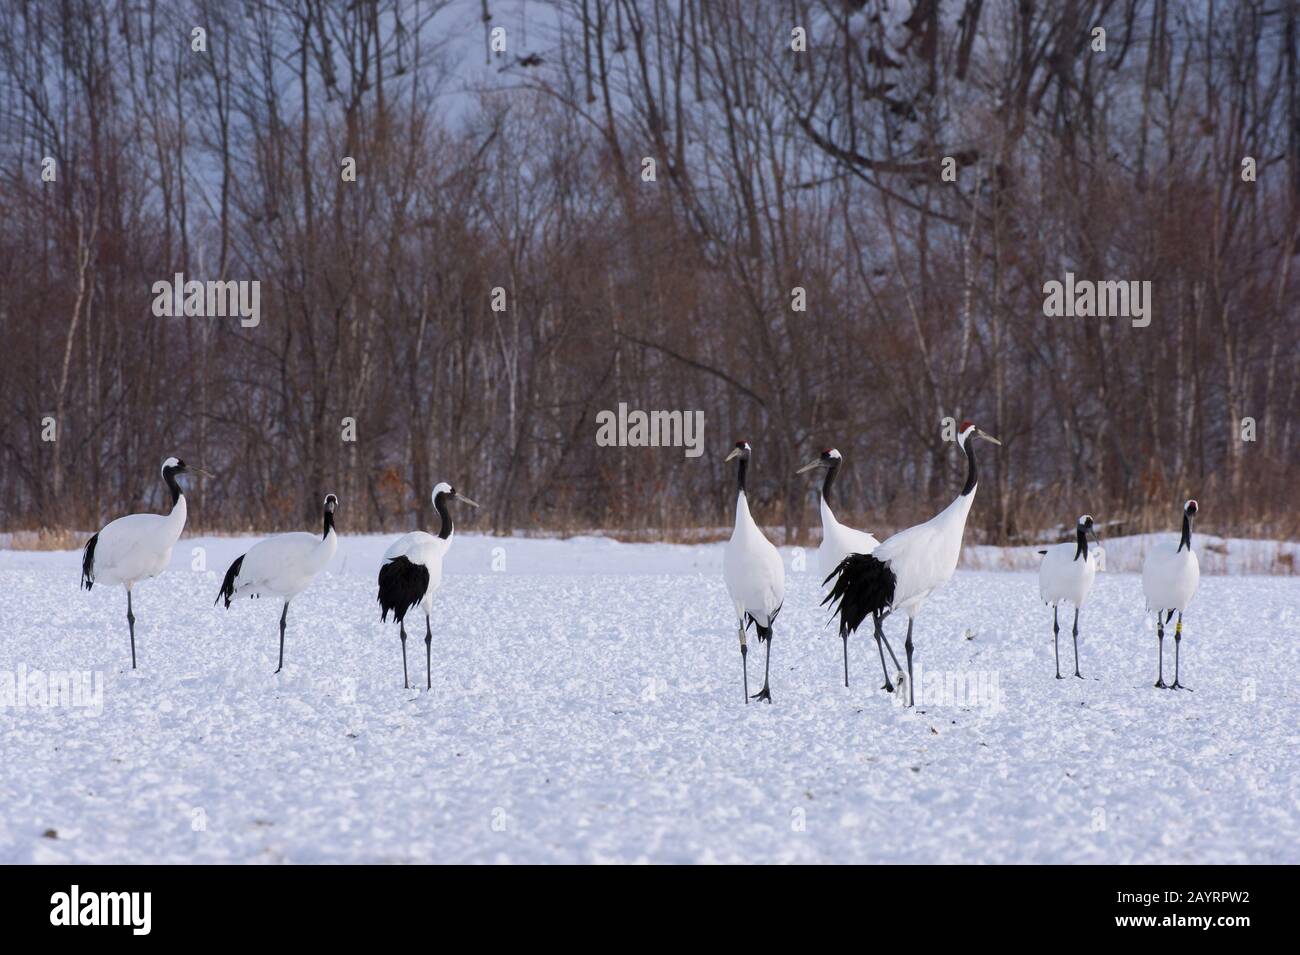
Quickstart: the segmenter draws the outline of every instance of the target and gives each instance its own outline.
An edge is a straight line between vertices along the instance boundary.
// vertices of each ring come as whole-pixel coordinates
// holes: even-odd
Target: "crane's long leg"
[[[747,668],[747,643],[743,623],[739,627],[739,634],[740,650],[742,658],[744,696],[745,704],[748,704],[750,697],[748,693]]]
[[[426,689],[431,689],[431,645],[432,639],[431,630],[431,626],[428,614],[426,614],[426,636],[425,640],[426,652]]]
[[[1077,678],[1084,679],[1079,671],[1078,652],[1078,647],[1077,643],[1078,637],[1078,623],[1079,611],[1077,607],[1075,609],[1073,627],[1073,636],[1075,663],[1075,672],[1074,674]]]
[[[1053,607],[1054,613],[1053,627],[1054,635],[1054,652],[1056,664],[1056,679],[1062,679],[1059,670],[1059,633],[1058,608],[1055,604]]]
[[[407,636],[404,627],[404,620],[399,620],[399,633],[401,644],[403,662],[404,682],[404,689],[409,689],[409,681],[407,665],[406,646]]]
[[[280,632],[280,640],[279,663],[275,674],[281,672],[283,665],[285,628],[286,626],[287,612],[289,602],[287,599],[284,604],[279,626]]]
[[[891,693],[894,692],[894,686],[890,680],[888,670],[884,658],[884,652],[882,644],[883,634],[882,625],[882,621],[878,613],[873,614],[875,630],[875,638],[877,645],[885,681],[881,688]],[[890,653],[892,658],[893,652],[891,648]],[[897,667],[897,662],[895,659],[895,664]]]
[[[136,655],[134,635],[134,628],[135,618],[132,609],[132,598],[131,589],[128,585],[127,589],[128,607],[127,614],[130,636],[132,663],[132,669],[136,669]]]
[[[912,636],[913,626],[914,620],[909,616],[908,628],[905,645],[905,651],[907,660],[908,678],[909,706],[914,707],[915,703],[914,698],[913,663],[912,659],[914,650]]]
[[[1191,691],[1191,688],[1183,685],[1179,682],[1179,650],[1181,641],[1182,619],[1182,614],[1180,610],[1176,625],[1174,638],[1175,642],[1175,679],[1170,688],[1175,689],[1186,689]]]
[[[843,651],[844,679],[845,688],[849,686],[848,662],[847,657],[847,646],[848,632],[842,633]]]
[[[887,614],[881,616],[881,623],[880,636],[883,641],[885,649],[887,650],[897,670],[901,672],[901,666],[883,630],[883,620]]]
[[[762,689],[758,693],[754,694],[753,698],[766,701],[770,704],[771,700],[769,685],[770,653],[773,635],[769,628],[766,639],[767,649],[765,659],[765,665],[764,684]]]
[[[1163,611],[1158,610],[1157,615],[1158,659],[1158,679],[1154,685],[1157,688],[1168,688],[1163,679],[1163,656],[1164,622],[1162,618]]]

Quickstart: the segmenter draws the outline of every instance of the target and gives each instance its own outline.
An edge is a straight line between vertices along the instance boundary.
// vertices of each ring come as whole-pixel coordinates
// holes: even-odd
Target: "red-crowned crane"
[[[821,490],[820,513],[822,528],[822,538],[818,551],[819,574],[823,580],[829,576],[844,558],[853,553],[871,554],[879,542],[872,534],[840,524],[829,505],[833,483],[842,461],[841,453],[833,447],[824,450],[820,456],[802,467],[795,473],[800,474],[819,468],[825,471]],[[843,642],[844,685],[849,687],[849,675],[847,657],[847,631],[840,634]],[[885,677],[885,690],[893,690],[878,637],[878,648]]]
[[[1191,525],[1198,512],[1197,500],[1187,500],[1184,505],[1181,536],[1177,548],[1170,548],[1168,543],[1157,544],[1148,551],[1144,560],[1142,582],[1148,610],[1157,610],[1158,662],[1158,679],[1154,685],[1158,688],[1187,689],[1179,680],[1179,651],[1182,635],[1182,614],[1198,589],[1200,575],[1198,558],[1191,547]],[[1166,685],[1163,680],[1163,650],[1164,628],[1176,610],[1179,615],[1174,633],[1175,647],[1175,678],[1172,685]]]
[[[1062,679],[1059,669],[1059,605],[1063,600],[1074,607],[1073,635],[1076,677],[1083,678],[1079,670],[1078,651],[1078,628],[1079,612],[1092,588],[1097,570],[1098,550],[1088,550],[1088,535],[1100,546],[1091,516],[1086,514],[1078,517],[1075,541],[1057,544],[1038,552],[1044,556],[1039,569],[1040,598],[1053,608],[1054,651],[1056,662],[1056,679]]]
[[[1000,445],[1000,441],[965,420],[959,428],[958,441],[967,458],[967,478],[962,491],[951,504],[930,520],[899,532],[877,546],[872,554],[852,554],[845,558],[827,580],[834,583],[823,604],[830,603],[833,611],[839,615],[841,633],[854,631],[870,613],[876,621],[877,633],[884,615],[901,610],[908,613],[908,627],[905,648],[907,657],[909,706],[914,706],[913,659],[913,626],[915,617],[928,596],[950,579],[959,560],[964,529],[977,487],[977,469],[972,438],[978,437]]]
[[[139,581],[157,576],[170,562],[172,551],[184,528],[187,517],[187,503],[176,477],[190,472],[207,474],[199,468],[192,468],[176,457],[169,457],[162,463],[161,474],[172,496],[173,506],[168,514],[131,514],[112,521],[91,537],[84,547],[81,586],[89,592],[95,584],[124,585],[127,598],[127,617],[130,634],[132,669],[136,668],[134,629],[135,618],[132,608],[132,588]]]
[[[724,461],[738,460],[736,513],[733,533],[724,550],[723,565],[725,583],[736,613],[744,674],[745,703],[751,698],[747,688],[747,651],[746,630],[751,623],[755,626],[758,640],[767,644],[764,686],[753,698],[771,702],[769,683],[771,641],[773,624],[783,605],[785,584],[783,562],[777,549],[764,535],[752,518],[748,507],[745,484],[751,448],[747,442],[739,441]]]
[[[378,577],[378,601],[381,607],[381,621],[385,621],[390,611],[398,623],[403,657],[404,689],[410,689],[407,672],[405,616],[412,607],[420,606],[426,617],[426,688],[431,690],[431,647],[432,639],[430,618],[433,594],[440,587],[443,559],[452,542],[455,526],[447,507],[448,502],[455,501],[477,508],[479,504],[460,494],[449,483],[441,482],[432,491],[432,501],[441,521],[437,537],[422,531],[415,531],[398,538],[385,552]]]
[[[328,494],[323,501],[323,533],[319,536],[305,532],[294,532],[277,535],[261,541],[232,563],[226,572],[216,603],[223,599],[228,610],[234,597],[246,595],[252,597],[271,596],[281,598],[284,603],[279,625],[280,641],[278,673],[283,669],[284,641],[288,607],[291,600],[306,589],[317,574],[327,566],[337,550],[338,540],[334,519],[338,498],[333,494]]]

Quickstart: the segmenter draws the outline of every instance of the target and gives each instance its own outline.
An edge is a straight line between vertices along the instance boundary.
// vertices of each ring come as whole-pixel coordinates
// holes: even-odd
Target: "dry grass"
[[[81,549],[92,533],[63,529],[47,529],[32,531],[20,531],[9,533],[0,533],[0,549],[20,551],[52,551]]]

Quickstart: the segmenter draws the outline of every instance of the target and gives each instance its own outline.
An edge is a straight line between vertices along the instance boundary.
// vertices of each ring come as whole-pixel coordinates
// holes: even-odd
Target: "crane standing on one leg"
[[[132,587],[141,580],[157,576],[169,565],[173,548],[184,528],[187,517],[187,503],[176,477],[191,472],[207,475],[202,469],[189,467],[177,457],[169,457],[162,463],[161,474],[172,496],[173,506],[168,515],[148,514],[131,514],[112,521],[91,537],[84,547],[81,586],[88,591],[96,584],[123,584],[127,597],[127,617],[130,636],[132,669],[136,669],[136,658]]]

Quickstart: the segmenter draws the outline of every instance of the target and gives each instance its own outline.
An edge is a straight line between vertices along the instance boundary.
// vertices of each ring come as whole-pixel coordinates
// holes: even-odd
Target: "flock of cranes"
[[[820,510],[823,533],[817,560],[827,591],[822,602],[838,620],[843,649],[845,687],[849,684],[848,639],[870,616],[887,692],[896,691],[884,654],[892,659],[897,682],[906,682],[909,707],[915,704],[913,677],[914,621],[928,597],[950,579],[959,561],[965,526],[979,484],[974,440],[1002,443],[968,421],[961,424],[956,439],[968,462],[965,484],[954,500],[930,520],[902,530],[880,543],[872,534],[842,525],[831,510],[831,490],[843,457],[832,447],[797,472],[824,470]],[[753,448],[740,440],[724,460],[736,462],[737,498],[734,531],[723,552],[723,576],[736,616],[746,704],[751,698],[771,702],[770,668],[774,626],[785,601],[785,570],[780,554],[751,517],[745,481]],[[133,670],[137,665],[132,590],[136,583],[162,573],[185,526],[187,507],[179,476],[205,472],[171,456],[162,463],[161,475],[173,499],[169,514],[132,514],[113,520],[88,540],[83,553],[81,586],[120,585],[125,588]],[[339,498],[329,493],[322,504],[322,533],[284,533],[262,540],[229,565],[216,598],[228,608],[236,597],[275,597],[284,601],[279,626],[279,673],[283,668],[288,606],[333,559],[339,542],[334,520]],[[378,601],[383,622],[392,614],[401,640],[404,688],[408,688],[405,616],[418,606],[426,617],[426,689],[432,689],[432,598],[442,582],[442,563],[454,537],[450,503],[479,506],[445,482],[433,488],[432,501],[441,523],[437,537],[419,530],[400,536],[385,552],[378,576]],[[1182,535],[1177,547],[1155,545],[1147,553],[1141,578],[1148,609],[1157,612],[1158,688],[1186,689],[1178,677],[1183,614],[1199,584],[1199,565],[1191,544],[1191,527],[1199,506],[1191,499],[1183,507]],[[1078,518],[1075,540],[1040,550],[1040,598],[1052,608],[1056,679],[1062,679],[1059,662],[1059,609],[1061,602],[1073,606],[1074,677],[1081,678],[1078,655],[1078,617],[1095,580],[1099,544],[1092,516]],[[751,697],[748,690],[747,633],[751,628],[765,651],[763,687]],[[896,613],[907,614],[906,676],[883,629],[884,620]],[[1176,613],[1173,684],[1164,683],[1163,646],[1165,628]]]
[[[163,461],[162,476],[172,494],[173,506],[169,515],[133,514],[112,521],[88,540],[83,552],[82,587],[89,591],[96,583],[123,586],[127,597],[127,616],[131,641],[132,669],[137,669],[131,593],[135,584],[158,575],[170,563],[172,550],[185,526],[187,507],[177,476],[189,473],[207,474],[172,456]],[[338,497],[328,493],[323,502],[323,528],[320,536],[302,531],[276,535],[259,542],[229,565],[216,599],[228,609],[235,597],[275,597],[284,601],[279,624],[279,660],[275,674],[283,669],[287,617],[290,601],[305,590],[334,557],[339,542],[334,520]],[[385,553],[378,580],[378,600],[384,622],[391,611],[398,623],[402,648],[404,687],[408,688],[404,617],[413,607],[420,606],[426,614],[426,656],[427,686],[431,689],[432,597],[441,584],[443,559],[451,543],[454,526],[446,505],[452,501],[479,506],[444,482],[433,490],[433,503],[442,523],[437,538],[419,530],[400,537]]]
[[[883,691],[895,692],[884,654],[887,649],[899,678],[906,681],[909,707],[915,704],[913,673],[915,619],[927,598],[950,579],[959,561],[965,526],[979,482],[973,439],[1002,443],[967,420],[960,425],[956,441],[968,460],[965,484],[955,499],[930,520],[902,530],[880,543],[873,535],[841,524],[830,509],[830,492],[843,456],[832,447],[796,473],[825,469],[820,507],[823,535],[818,556],[819,569],[829,589],[822,602],[837,616],[844,649],[844,680],[848,686],[847,640],[870,616],[884,674]],[[752,623],[759,641],[767,644],[764,689],[752,697],[772,702],[768,676],[774,623],[785,599],[784,567],[775,548],[756,525],[749,510],[745,482],[753,448],[741,440],[725,459],[738,461],[735,528],[724,553],[724,578],[736,615],[748,703],[746,632]],[[1143,568],[1142,581],[1148,609],[1157,611],[1159,674],[1155,687],[1179,689],[1178,662],[1183,612],[1199,585],[1199,566],[1191,545],[1191,522],[1197,512],[1197,501],[1189,500],[1184,507],[1182,538],[1176,550],[1158,544],[1148,551]],[[1078,663],[1078,616],[1092,586],[1097,568],[1097,551],[1088,549],[1088,536],[1099,544],[1091,515],[1079,517],[1075,541],[1040,550],[1040,598],[1052,608],[1057,679],[1061,679],[1059,664],[1059,605],[1063,602],[1074,606],[1075,676],[1082,678]],[[904,646],[907,670],[905,679],[882,625],[885,619],[895,613],[905,613],[908,621]],[[1163,630],[1176,612],[1179,618],[1175,631],[1175,678],[1168,686],[1163,679]]]

